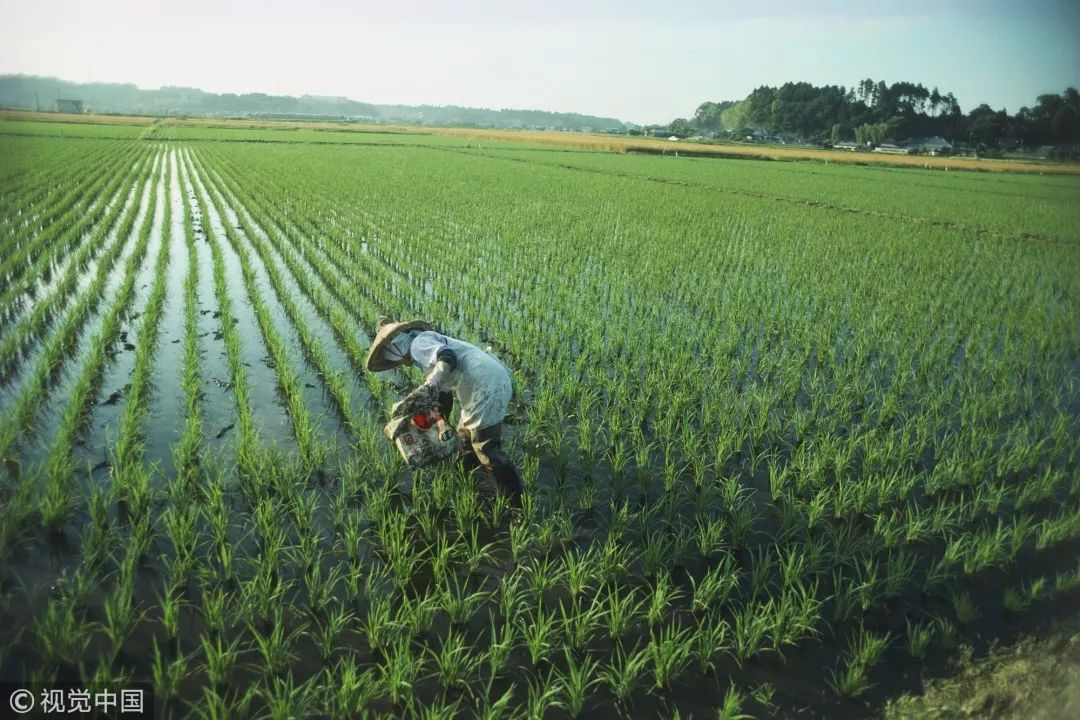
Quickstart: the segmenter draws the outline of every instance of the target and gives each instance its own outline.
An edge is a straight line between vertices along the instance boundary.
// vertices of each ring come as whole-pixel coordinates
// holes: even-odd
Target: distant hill
[[[142,89],[130,83],[75,83],[56,78],[24,75],[0,75],[0,106],[17,109],[55,110],[57,99],[80,100],[88,111],[100,113],[301,119],[315,119],[507,128],[595,131],[624,130],[624,124],[616,119],[569,113],[508,109],[494,110],[453,106],[376,105],[346,98],[304,95],[300,97],[267,95],[262,93],[232,94],[209,93],[195,88],[167,86],[154,90]]]

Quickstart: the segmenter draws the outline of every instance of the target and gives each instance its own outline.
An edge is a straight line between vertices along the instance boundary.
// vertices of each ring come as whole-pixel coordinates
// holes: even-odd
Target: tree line
[[[679,135],[708,134],[739,137],[761,131],[773,135],[783,133],[816,142],[852,141],[877,144],[887,140],[901,141],[912,138],[940,136],[953,143],[982,148],[1010,149],[1024,147],[1080,145],[1080,95],[1072,86],[1063,93],[1039,95],[1032,107],[1023,107],[1013,115],[982,104],[964,114],[954,94],[911,82],[888,83],[866,79],[852,87],[790,82],[779,87],[759,86],[742,101],[702,102],[691,119],[678,118],[669,125],[669,131]]]

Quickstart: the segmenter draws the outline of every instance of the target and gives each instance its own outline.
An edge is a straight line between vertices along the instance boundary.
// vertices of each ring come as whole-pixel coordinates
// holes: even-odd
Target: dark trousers
[[[506,454],[502,445],[502,431],[503,425],[501,422],[474,432],[461,431],[469,437],[462,437],[465,447],[461,460],[464,467],[469,470],[481,468],[493,479],[501,492],[508,496],[514,506],[520,506],[523,485],[519,471]],[[443,417],[448,419],[453,406],[453,396],[449,393],[439,393],[439,407]]]

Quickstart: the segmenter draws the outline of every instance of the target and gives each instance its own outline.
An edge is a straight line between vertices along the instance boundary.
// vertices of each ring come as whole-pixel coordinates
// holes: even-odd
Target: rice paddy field
[[[1077,614],[1080,593],[1080,177],[611,154],[450,137],[147,125],[81,125],[70,132],[28,119],[0,123],[0,680],[15,682],[150,683],[159,718],[199,718],[864,718],[946,670],[965,645],[978,653]],[[515,375],[508,444],[525,477],[524,523],[512,523],[506,501],[453,464],[411,473],[381,434],[391,404],[421,379],[414,370],[366,374],[362,361],[378,316],[428,318],[448,334],[489,347]]]

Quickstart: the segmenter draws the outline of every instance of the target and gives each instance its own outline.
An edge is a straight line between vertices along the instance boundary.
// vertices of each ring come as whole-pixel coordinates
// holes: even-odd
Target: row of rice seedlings
[[[300,261],[293,254],[293,244],[285,235],[290,219],[283,216],[280,210],[260,199],[251,181],[240,182],[230,178],[230,191],[236,194],[246,206],[260,213],[271,221],[260,223],[279,255],[284,258],[296,282],[321,311],[324,320],[330,323],[356,371],[362,374],[365,382],[374,395],[384,399],[385,389],[380,378],[364,371],[363,358],[366,350],[357,340],[357,324],[364,328],[372,327],[379,315],[390,311],[385,307],[381,309],[358,292],[358,285],[337,269],[329,259],[329,255],[323,255],[315,251],[315,241],[306,240]],[[224,174],[228,175],[228,169],[222,168]],[[301,261],[308,269],[300,267]],[[322,293],[320,286],[328,291]]]
[[[214,209],[222,219],[225,236],[239,260],[246,292],[249,298],[265,344],[272,360],[301,455],[312,471],[321,466],[326,457],[327,447],[319,438],[317,430],[304,403],[303,393],[298,372],[291,367],[288,349],[258,289],[252,264],[248,251],[229,223],[224,222],[225,213],[219,197],[199,179],[197,183],[201,192],[207,194]],[[198,165],[192,164],[193,173],[199,174]]]
[[[159,173],[164,173],[164,168],[159,168],[151,184],[148,211],[138,232],[134,248],[123,268],[123,278],[113,301],[103,317],[100,329],[89,341],[89,351],[78,378],[67,399],[67,403],[62,413],[62,422],[52,443],[44,469],[45,488],[39,502],[42,526],[50,533],[58,533],[76,511],[72,483],[76,470],[73,454],[75,444],[86,427],[86,422],[97,396],[104,369],[109,359],[109,351],[119,335],[122,318],[127,312],[134,293],[136,276],[151,238],[155,208],[159,198]]]
[[[200,477],[203,433],[201,408],[202,394],[202,381],[198,334],[198,301],[197,292],[199,273],[198,255],[195,245],[194,223],[190,203],[182,201],[182,223],[188,263],[183,289],[184,322],[181,373],[181,385],[183,390],[185,411],[183,431],[180,438],[172,447],[176,477],[175,485],[183,493],[193,493],[197,491]],[[182,196],[187,185],[184,163],[178,159],[176,166]]]
[[[313,365],[329,392],[340,416],[355,437],[364,425],[362,419],[354,413],[349,384],[342,370],[336,370],[331,364],[325,350],[314,335],[305,318],[301,313],[293,294],[287,286],[282,270],[274,260],[262,236],[264,226],[252,227],[251,210],[238,205],[237,219],[246,236],[258,254],[278,298],[296,330],[306,356]],[[347,337],[356,345],[355,336],[352,332]],[[291,280],[296,281],[296,276],[290,276]],[[278,258],[284,257],[279,253]]]
[[[133,517],[139,517],[149,512],[150,498],[149,472],[144,460],[143,431],[149,415],[150,380],[157,351],[161,317],[166,298],[166,272],[170,258],[170,243],[174,241],[172,234],[172,204],[168,199],[173,180],[173,165],[166,162],[163,187],[165,191],[159,196],[163,206],[160,243],[151,288],[142,313],[136,343],[136,357],[126,404],[120,419],[118,436],[111,449],[113,464],[113,483],[118,501],[128,508]]]
[[[35,209],[41,206],[44,199],[57,190],[67,173],[73,169],[76,175],[111,152],[115,152],[122,143],[85,143],[72,148],[63,148],[55,143],[47,141],[24,140],[12,141],[9,137],[5,147],[5,163],[3,176],[0,180],[0,231],[13,235],[15,226],[26,226]]]
[[[225,345],[231,376],[232,389],[237,409],[238,440],[236,448],[236,459],[242,474],[254,478],[262,464],[259,457],[260,445],[258,434],[253,422],[247,377],[242,360],[239,337],[234,325],[228,320],[233,317],[231,301],[228,295],[227,282],[222,251],[209,220],[207,204],[202,193],[197,188],[194,180],[195,172],[186,156],[182,160],[201,216],[200,225],[211,248],[215,294],[221,319],[221,332]]]
[[[26,272],[7,272],[9,280],[0,296],[0,324],[8,328],[34,310],[34,305],[31,301],[38,297],[46,297],[62,279],[72,276],[69,267],[72,260],[84,263],[96,252],[86,250],[85,245],[95,226],[119,200],[126,198],[126,194],[117,195],[117,190],[124,184],[125,176],[117,170],[128,165],[136,154],[132,151],[122,159],[114,159],[111,167],[98,169],[102,173],[95,182],[94,197],[87,198],[72,210],[76,213],[67,224],[51,224],[34,236],[33,242],[25,247],[24,265]]]
[[[61,323],[48,338],[30,374],[26,379],[12,413],[16,422],[6,423],[0,431],[0,456],[10,457],[20,433],[29,434],[33,429],[33,420],[40,408],[40,403],[77,339],[84,323],[103,298],[101,294],[116,261],[127,245],[140,209],[140,199],[150,182],[151,164],[147,163],[134,180],[135,194],[115,229],[115,239],[99,260],[93,279],[83,294],[78,298]],[[36,320],[39,325],[44,320]]]
[[[81,194],[79,188],[54,181],[46,186],[52,193],[34,215],[27,211],[19,226],[9,227],[9,232],[0,241],[0,246],[5,247],[5,259],[0,270],[0,277],[5,277],[7,287],[0,297],[0,306],[6,310],[0,320],[5,325],[10,322],[10,315],[16,308],[11,306],[21,299],[13,290],[22,287],[30,287],[39,280],[33,271],[39,267],[47,273],[51,271],[50,263],[42,261],[43,256],[52,248],[55,241],[79,221],[85,224],[89,220],[83,216],[87,209],[100,200],[102,191],[115,177],[115,167],[98,168],[107,172],[92,175],[94,188],[88,189],[84,183]],[[80,214],[71,213],[74,205]],[[57,218],[65,212],[69,212],[68,216]],[[110,165],[99,160],[104,165]]]
[[[20,183],[11,195],[6,196],[9,201],[0,213],[0,228],[6,229],[4,241],[0,245],[12,255],[5,258],[1,272],[7,277],[8,273],[17,272],[20,265],[37,251],[32,247],[41,245],[39,234],[50,234],[54,224],[70,224],[73,218],[66,215],[73,206],[88,207],[96,198],[109,177],[116,169],[113,164],[117,157],[133,155],[136,148],[130,145],[123,148],[115,145],[111,147],[97,147],[97,152],[87,153],[66,163],[58,163],[43,174],[37,185]],[[99,176],[95,171],[107,170]],[[27,237],[18,237],[24,231]]]
[[[42,337],[55,317],[62,312],[85,267],[102,248],[105,239],[121,215],[133,188],[143,181],[149,172],[150,158],[146,157],[142,171],[126,177],[122,174],[103,176],[111,180],[109,188],[114,193],[109,197],[120,198],[74,254],[68,264],[63,277],[49,296],[34,304],[31,314],[25,317],[13,328],[7,330],[0,348],[0,380],[5,381],[9,380],[19,361],[24,348],[33,341]],[[107,253],[97,260],[99,265],[108,264],[109,257]],[[119,227],[124,229],[128,214]],[[36,277],[30,276],[29,282],[36,281]],[[134,206],[138,207],[137,196]],[[79,234],[72,234],[75,239]],[[102,202],[106,202],[104,194]]]
[[[322,223],[314,222],[308,213],[292,213],[281,222],[283,229],[291,228],[296,236],[314,238],[316,242],[308,244],[306,256],[312,262],[329,289],[335,293],[342,293],[342,299],[352,306],[358,317],[377,316],[388,309],[398,314],[409,311],[408,305],[401,303],[394,293],[379,292],[383,289],[390,290],[391,283],[396,283],[399,274],[378,262],[360,262],[360,256],[369,251],[375,258],[378,249],[367,244],[360,248],[350,246],[344,239],[354,236],[354,229],[350,227],[346,233],[339,235],[337,231],[339,224],[336,219]],[[329,208],[326,216],[335,216],[337,211]],[[318,259],[329,260],[329,264],[314,262]],[[401,290],[405,292],[413,292],[403,284]],[[364,278],[364,282],[356,283],[355,277]],[[304,197],[305,204],[310,201],[311,197]]]
[[[319,312],[321,317],[329,324],[356,372],[365,374],[363,364],[365,349],[359,342],[356,330],[357,316],[351,314],[339,300],[327,290],[320,273],[311,269],[313,262],[309,254],[299,259],[291,244],[284,236],[278,219],[270,215],[270,208],[258,203],[258,198],[250,194],[243,201],[246,206],[244,213],[257,223],[256,227],[264,233],[276,253],[285,263],[293,279]],[[239,197],[243,187],[223,181],[230,192]],[[248,231],[248,237],[257,237],[260,233]],[[253,230],[250,224],[245,226],[245,230]],[[242,216],[242,222],[247,222],[248,218]]]

